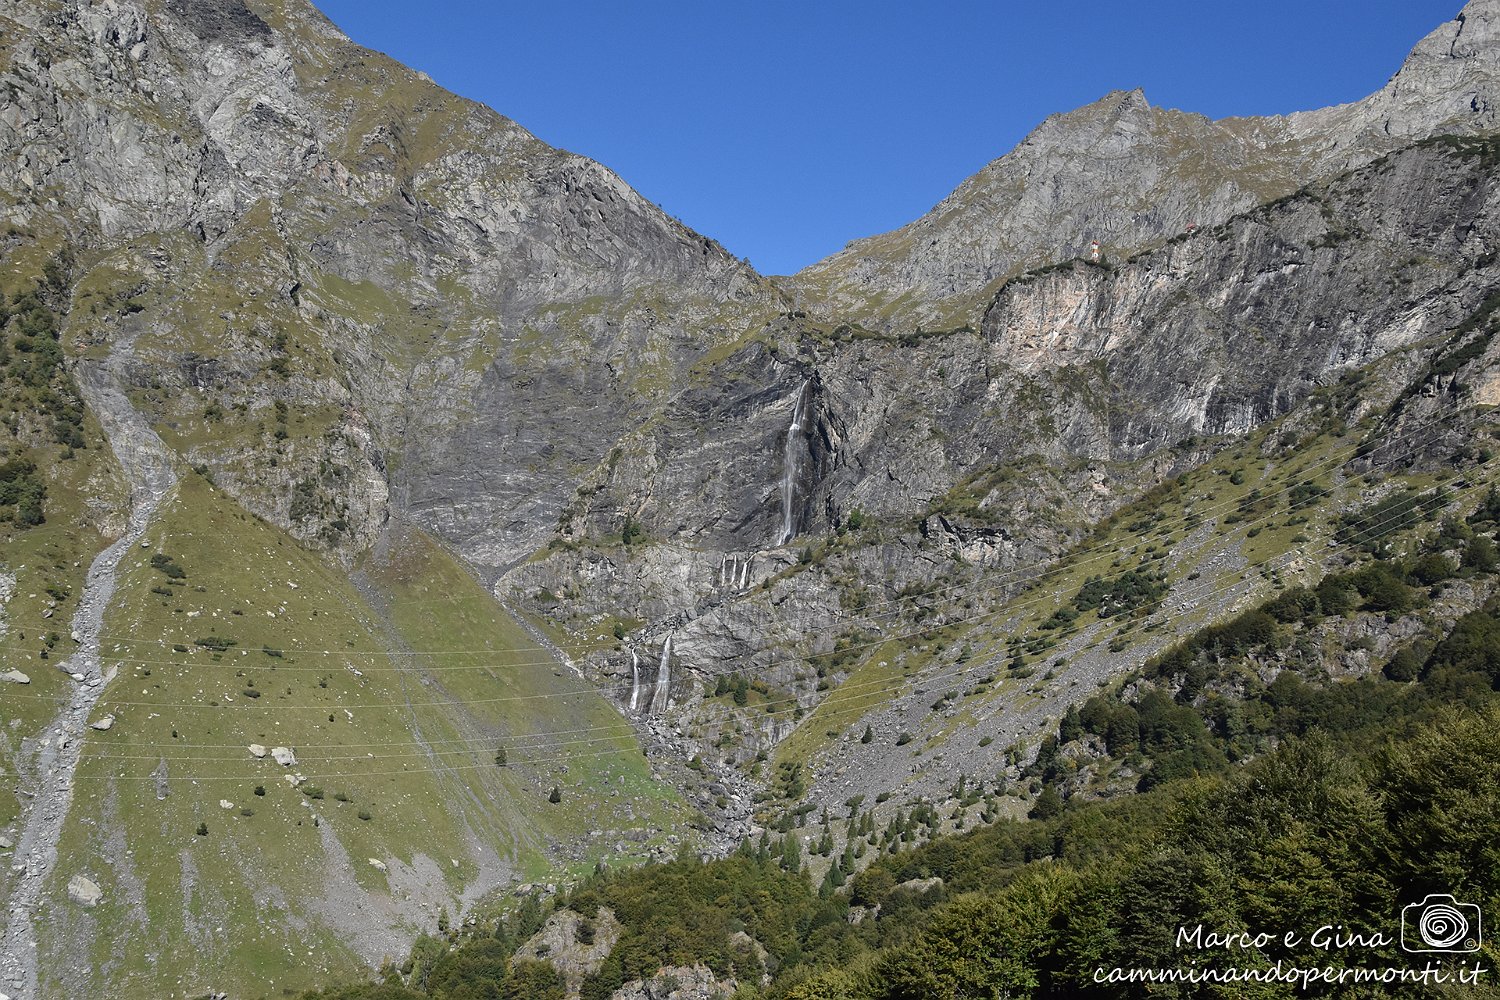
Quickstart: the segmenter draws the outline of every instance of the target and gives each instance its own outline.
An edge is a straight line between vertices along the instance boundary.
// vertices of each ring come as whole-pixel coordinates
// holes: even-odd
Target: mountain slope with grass
[[[579,636],[617,635],[581,655],[654,730],[725,783],[749,779],[801,809],[907,788],[914,796],[939,794],[953,767],[976,767],[1030,732],[1074,685],[1092,685],[1128,667],[1126,647],[1148,648],[1194,620],[1224,615],[1253,596],[1305,546],[1325,545],[1342,506],[1362,503],[1361,475],[1440,476],[1478,467],[1489,452],[1494,391],[1493,150],[1490,140],[1436,139],[1194,235],[1106,267],[1079,263],[1026,274],[997,293],[980,327],[906,339],[827,328],[796,317],[740,351],[681,397],[673,421],[642,429],[606,476],[580,489],[574,518],[543,553],[500,579],[499,591]],[[761,461],[782,465],[785,505],[759,504],[760,518],[727,523],[722,513],[743,499],[744,475],[704,475],[707,468],[745,468],[744,436],[754,435]],[[1109,637],[1112,614],[1157,608],[1143,638]],[[1017,678],[1010,673],[1065,636],[1074,638]],[[748,373],[760,369],[782,379],[779,398]],[[794,341],[803,349],[794,369],[777,350]]]
[[[306,995],[309,1000],[455,998],[486,989],[539,997],[609,998],[724,994],[786,1000],[899,1000],[986,995],[1132,997],[1205,995],[1203,984],[1133,978],[1130,970],[1195,970],[1229,977],[1211,995],[1236,995],[1280,967],[1325,969],[1303,986],[1272,978],[1264,996],[1342,996],[1355,975],[1367,997],[1410,996],[1415,976],[1488,970],[1495,945],[1434,959],[1402,949],[1404,910],[1440,893],[1486,910],[1500,902],[1492,861],[1500,778],[1497,768],[1496,531],[1500,494],[1492,484],[1477,495],[1393,496],[1344,516],[1337,543],[1351,567],[1293,586],[1228,622],[1191,630],[1139,672],[1075,705],[1043,734],[1033,761],[958,779],[959,801],[915,801],[893,807],[859,796],[743,845],[731,859],[683,861],[592,877],[568,894],[457,938],[431,941],[383,986],[345,985]],[[560,935],[568,956],[588,953],[581,973],[564,978],[558,958],[538,965],[531,943]],[[1041,790],[1026,817],[1007,809],[1019,785]]]
[[[674,849],[693,819],[671,790],[655,780],[627,723],[576,674],[536,645],[444,550],[417,530],[400,531],[363,570],[361,588],[283,533],[248,514],[194,473],[167,496],[139,545],[127,552],[100,646],[110,685],[93,709],[92,730],[73,779],[74,799],[47,889],[61,899],[80,875],[100,891],[93,905],[47,908],[37,928],[43,993],[146,995],[165,989],[269,996],[404,955],[414,935],[439,923],[456,925],[476,904],[529,884]]]
[[[897,854],[977,825],[1031,842],[1067,827],[1193,799],[1192,773],[1223,793],[1314,728],[1400,737],[1460,702],[1479,712],[1492,589],[1497,256],[1492,0],[1474,0],[1366,102],[1272,121],[1208,122],[1122,93],[1048,123],[925,220],[787,281],[768,279],[653,206],[603,166],[543,144],[511,122],[348,40],[302,0],[0,0],[0,764],[11,792],[0,804],[0,991],[15,997],[273,996],[381,974],[387,994],[613,997],[919,995],[932,886],[881,886],[928,877]],[[1004,966],[1039,989],[1071,989],[1079,953],[1054,940]],[[1067,892],[1115,892],[1112,871],[1061,873]],[[1020,903],[951,900],[935,926]],[[1099,260],[1075,258],[1088,231],[1106,244]]]

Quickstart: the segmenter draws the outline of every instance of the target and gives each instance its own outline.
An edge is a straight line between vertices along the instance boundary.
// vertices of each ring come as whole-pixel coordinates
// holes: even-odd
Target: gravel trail
[[[162,499],[176,482],[168,451],[143,418],[132,407],[122,388],[130,344],[125,342],[103,362],[79,361],[74,373],[86,403],[99,420],[131,487],[131,513],[125,533],[96,557],[90,567],[71,627],[79,645],[59,669],[77,676],[69,699],[38,739],[28,741],[32,757],[22,779],[29,780],[29,804],[25,807],[12,863],[18,874],[0,934],[0,981],[16,1000],[40,1000],[35,919],[49,871],[57,864],[57,845],[71,804],[74,778],[91,714],[114,672],[106,675],[101,666],[100,639],[105,613],[116,586],[116,574],[124,554],[140,540]]]

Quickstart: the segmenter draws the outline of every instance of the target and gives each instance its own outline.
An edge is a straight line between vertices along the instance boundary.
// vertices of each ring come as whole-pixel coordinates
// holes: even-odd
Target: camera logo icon
[[[1470,953],[1478,951],[1482,942],[1482,917],[1480,908],[1476,905],[1458,902],[1451,894],[1430,894],[1421,902],[1408,905],[1402,909],[1401,944],[1404,951],[1416,953]]]

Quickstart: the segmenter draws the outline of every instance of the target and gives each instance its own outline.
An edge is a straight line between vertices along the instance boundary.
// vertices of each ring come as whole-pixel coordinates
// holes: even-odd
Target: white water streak
[[[632,687],[629,705],[629,711],[633,713],[638,710],[640,691],[639,658],[636,652],[632,647],[631,651],[632,665]]]
[[[795,503],[795,492],[798,462],[801,451],[799,439],[804,427],[802,422],[806,395],[810,382],[804,381],[798,391],[784,448],[782,487],[782,529],[779,544],[785,545],[795,537],[796,527],[794,519]]]
[[[651,714],[655,715],[665,711],[668,706],[670,683],[670,668],[672,637],[669,635],[664,643],[650,707]]]

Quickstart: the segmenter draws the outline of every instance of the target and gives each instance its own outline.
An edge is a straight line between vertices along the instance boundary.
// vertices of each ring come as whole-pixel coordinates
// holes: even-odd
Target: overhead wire
[[[1106,551],[1077,562],[1068,562],[1065,555],[1052,566],[1038,572],[1032,567],[1016,567],[973,581],[974,587],[959,596],[965,599],[991,596],[1015,582],[1038,583],[1060,567],[1071,571],[1079,566],[1101,563],[1113,554]],[[490,647],[475,649],[393,650],[311,649],[289,646],[277,651],[303,655],[404,657],[409,656],[454,656],[520,652],[546,652],[549,648],[540,644],[520,647]],[[829,611],[827,615],[862,624],[875,623],[897,617],[908,606],[917,606],[943,590],[966,588],[971,584],[956,584],[951,587],[903,598],[866,605],[853,615]],[[555,656],[538,660],[454,665],[428,664],[424,669],[433,671],[503,669],[525,666],[557,666]],[[1241,497],[1217,503],[1178,518],[1164,519],[1153,524],[1152,531],[1174,530],[1194,518],[1200,519],[1237,506]],[[1354,459],[1334,456],[1298,471],[1300,476],[1315,475],[1347,464]],[[125,656],[113,653],[106,657],[100,656],[118,662],[184,665],[189,660]],[[165,645],[168,640],[147,640],[111,635],[99,637],[101,642]],[[1427,430],[1463,414],[1456,410],[1408,430]],[[276,671],[328,672],[326,667],[276,664]],[[595,649],[590,640],[580,640],[569,645],[579,654]],[[406,671],[406,667],[378,667],[361,664],[361,672]],[[1261,498],[1268,499],[1284,497],[1301,484],[1292,484]],[[898,609],[887,614],[867,615],[866,610],[891,606]],[[31,647],[0,643],[0,648],[26,650]],[[748,655],[776,650],[773,645],[751,651]],[[440,601],[456,601],[468,598],[444,598]],[[231,661],[220,665],[226,667],[237,666]],[[1320,491],[1319,496],[1327,495],[1332,491]]]
[[[535,743],[527,743],[524,738],[518,742],[508,742],[501,744],[508,751],[546,749],[556,746],[589,745],[616,740],[632,731],[627,723],[622,720],[619,734],[591,739]],[[839,705],[889,693],[889,681],[869,682],[868,686],[880,688],[867,693],[849,696],[847,687],[842,687],[814,707],[811,711],[817,711],[829,705]],[[466,747],[457,750],[403,754],[386,754],[342,755],[308,758],[319,760],[356,760],[406,758],[416,757],[429,759],[436,755],[473,754],[476,750]],[[962,676],[988,667],[993,661],[966,666],[961,664],[953,671],[923,674],[912,680],[927,683],[947,677]],[[100,761],[123,760],[162,760],[161,754],[141,755],[88,754],[87,759]],[[164,758],[168,760],[192,760],[197,763],[245,761],[245,757],[219,758],[188,756]],[[1397,512],[1365,529],[1367,534],[1403,519],[1407,515]],[[1233,591],[1244,582],[1243,578],[1210,590],[1201,597]],[[326,777],[372,776],[383,773],[412,773],[411,768],[396,772],[354,772]],[[769,709],[763,714],[769,716],[788,714],[801,710],[800,706],[789,706],[784,709]],[[1247,564],[1246,568],[1265,565],[1285,557],[1284,553],[1259,562]],[[1458,491],[1454,496],[1463,496],[1489,483],[1477,483]],[[365,744],[362,746],[408,746],[417,744],[400,742],[385,744]],[[597,731],[605,726],[571,731],[577,733]],[[567,731],[557,731],[546,735],[568,735]],[[172,747],[172,744],[144,744],[148,746]],[[1097,622],[1079,629],[1095,628],[1102,623]],[[1447,481],[1459,479],[1463,473],[1457,473]],[[546,762],[568,758],[549,757]],[[609,754],[623,752],[614,750],[603,752]],[[1159,620],[1168,620],[1174,616],[1168,615]],[[1190,593],[1182,596],[1201,596]]]

